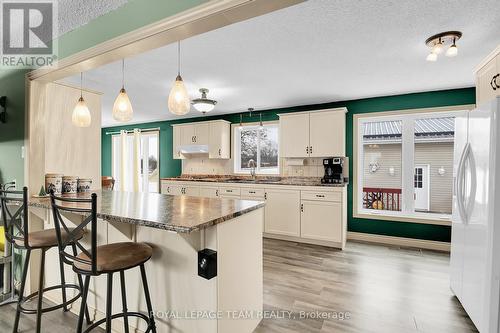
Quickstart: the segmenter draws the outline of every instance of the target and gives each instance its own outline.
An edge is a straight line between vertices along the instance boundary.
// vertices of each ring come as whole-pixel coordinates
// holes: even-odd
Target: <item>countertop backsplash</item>
[[[189,158],[182,160],[182,175],[197,175],[201,174],[208,175],[228,175],[233,174],[233,160],[231,159],[226,160],[210,159],[206,156],[195,157],[193,156]],[[324,169],[322,164],[323,158],[312,158],[296,159],[280,158],[280,176],[301,177],[322,177],[324,173]],[[303,165],[300,165],[303,160]]]

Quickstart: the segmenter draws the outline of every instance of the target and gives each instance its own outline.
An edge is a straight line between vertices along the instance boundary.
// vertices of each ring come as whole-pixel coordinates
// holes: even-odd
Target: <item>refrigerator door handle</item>
[[[477,187],[476,170],[476,166],[474,157],[472,149],[469,147],[467,157],[468,162],[469,160],[469,166],[471,174],[471,183],[470,190],[467,202],[464,206],[467,219],[468,222],[470,218],[471,217],[476,195]]]
[[[469,143],[467,143],[462,152],[459,162],[457,170],[456,187],[457,203],[459,214],[464,224],[467,224],[467,215],[465,214],[464,193],[464,165],[468,151],[469,147]]]

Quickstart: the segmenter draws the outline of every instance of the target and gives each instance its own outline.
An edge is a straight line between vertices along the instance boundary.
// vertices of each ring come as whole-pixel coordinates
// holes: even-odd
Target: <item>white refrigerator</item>
[[[452,291],[457,297],[479,331],[485,333],[499,333],[500,273],[500,97],[480,106],[476,109],[462,113],[455,120],[454,171],[452,226],[450,270],[451,278],[450,283]]]

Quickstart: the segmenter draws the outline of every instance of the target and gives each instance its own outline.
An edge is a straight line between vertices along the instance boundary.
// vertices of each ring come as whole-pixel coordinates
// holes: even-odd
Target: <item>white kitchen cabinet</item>
[[[180,142],[181,146],[190,145],[196,144],[194,143],[195,133],[195,126],[190,124],[187,125],[185,125],[179,126],[180,130]]]
[[[219,197],[219,189],[216,187],[200,187],[199,192],[199,196],[202,197],[215,198]]]
[[[500,46],[498,46],[485,60],[476,73],[476,104],[479,105],[483,103],[491,100],[496,97],[500,96]]]
[[[172,141],[173,147],[172,154],[173,152],[173,159],[182,159],[185,157],[181,154],[180,150],[181,138],[181,127],[177,126],[173,127],[173,137]]]
[[[342,242],[342,204],[338,202],[317,201],[303,200],[301,203],[301,237],[310,239],[337,242]]]
[[[345,112],[341,111],[332,111],[330,112],[310,112],[309,117],[310,134],[309,153],[310,157],[344,156],[345,156]]]
[[[209,130],[209,158],[216,159],[230,159],[230,123],[225,121],[215,121],[210,123]]]
[[[280,153],[281,157],[307,157],[309,154],[309,113],[302,113],[298,114],[294,114],[280,115],[280,142],[281,146]]]
[[[289,158],[314,157],[345,156],[345,118],[346,108],[340,108],[338,109],[320,110],[316,111],[286,114],[280,114],[280,156]]]
[[[164,183],[162,182],[161,188],[161,192],[162,194],[177,195],[181,195],[183,194],[182,191],[183,186],[179,184]]]
[[[265,228],[265,232],[268,233],[289,236],[300,237],[300,191],[294,190],[266,189]]]
[[[173,159],[180,159],[189,158],[189,154],[182,154],[180,148],[183,146],[208,146],[208,154],[211,159],[230,159],[230,131],[230,122],[223,120],[216,120],[203,122],[172,125],[173,129],[173,138],[172,142],[173,146]]]
[[[206,122],[201,122],[194,125],[195,129],[194,138],[194,143],[198,145],[207,145],[209,144],[210,130],[209,128],[210,124]]]

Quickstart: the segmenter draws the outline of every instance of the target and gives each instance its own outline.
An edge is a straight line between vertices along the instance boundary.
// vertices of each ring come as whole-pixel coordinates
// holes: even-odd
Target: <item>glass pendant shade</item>
[[[454,44],[450,46],[446,52],[446,56],[450,57],[454,57],[457,56],[458,52],[458,49],[456,45]]]
[[[114,119],[120,122],[126,122],[131,120],[133,115],[133,109],[129,98],[124,88],[122,88],[119,93],[114,102],[112,114]]]
[[[188,93],[181,76],[178,74],[169,95],[168,102],[168,107],[170,112],[176,115],[183,115],[187,114],[190,110],[190,99]]]
[[[72,116],[72,122],[75,126],[80,127],[89,127],[91,123],[91,115],[89,110],[83,98],[84,97],[80,97],[73,111]]]
[[[437,60],[437,54],[436,54],[432,52],[426,57],[426,59],[427,61],[434,62]]]
[[[441,41],[440,41],[434,45],[432,49],[432,53],[437,54],[441,54],[443,51],[443,45]]]

